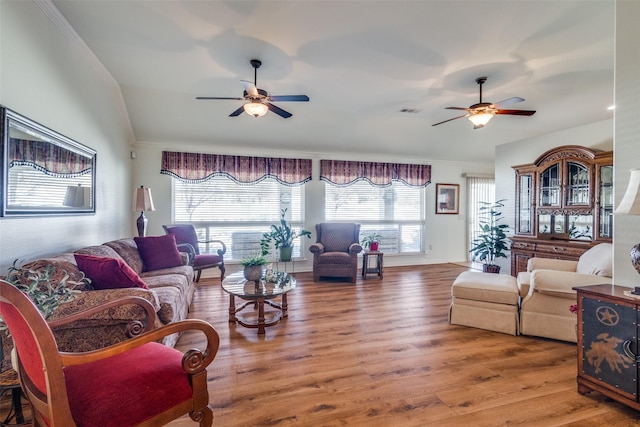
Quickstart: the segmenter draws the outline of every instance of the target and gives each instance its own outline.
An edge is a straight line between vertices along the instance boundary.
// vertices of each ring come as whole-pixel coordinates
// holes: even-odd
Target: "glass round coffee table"
[[[296,278],[284,272],[275,272],[268,282],[264,277],[258,281],[249,281],[245,279],[242,271],[227,276],[222,282],[222,289],[230,295],[229,312],[229,322],[237,323],[245,327],[258,329],[258,334],[265,334],[265,327],[276,325],[282,319],[287,317],[287,293],[296,288]],[[257,316],[242,315],[238,313],[251,304],[258,311]],[[265,304],[277,309],[276,311],[270,311],[270,318],[265,318]],[[235,297],[242,299],[243,303],[236,305]],[[281,303],[272,300],[281,296]]]

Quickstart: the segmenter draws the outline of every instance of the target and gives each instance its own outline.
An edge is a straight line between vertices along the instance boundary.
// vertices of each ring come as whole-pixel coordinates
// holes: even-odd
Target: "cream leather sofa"
[[[531,258],[528,263],[527,272],[520,272],[517,278],[518,289],[522,298],[520,318],[520,326],[521,334],[543,337],[572,342],[576,342],[576,315],[570,311],[571,305],[576,304],[576,293],[572,287],[612,283],[613,246],[607,242],[595,246],[587,251],[576,261],[572,261],[542,258]]]

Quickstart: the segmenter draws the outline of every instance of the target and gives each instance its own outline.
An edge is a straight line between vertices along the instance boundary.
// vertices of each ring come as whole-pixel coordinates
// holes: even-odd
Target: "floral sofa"
[[[150,302],[156,310],[156,323],[167,324],[185,319],[194,296],[195,289],[193,281],[194,275],[192,267],[184,263],[184,257],[180,258],[179,264],[166,268],[149,267],[143,259],[145,254],[140,252],[139,238],[125,238],[104,243],[100,245],[81,248],[72,252],[29,262],[21,266],[23,269],[38,270],[48,269],[51,273],[50,281],[54,286],[64,277],[79,284],[74,287],[77,291],[70,300],[60,304],[48,320],[53,321],[92,307],[99,303],[123,297],[138,296]],[[145,324],[148,316],[142,307],[132,304],[126,304],[53,329],[60,351],[89,351],[122,341],[141,331],[131,327],[135,320]],[[122,284],[115,283],[95,289],[97,282],[85,280],[85,276],[91,278],[93,273],[89,274],[78,267],[78,258],[84,255],[83,259],[95,259],[112,261],[123,267],[139,281],[139,287],[126,287]],[[162,240],[162,245],[156,245],[155,251],[163,251],[162,246],[166,244],[173,245],[170,249],[180,256],[175,248],[175,239],[166,242],[167,236],[149,237],[153,243]],[[162,340],[165,345],[173,347],[179,338],[177,333]],[[101,263],[100,269],[106,269]]]

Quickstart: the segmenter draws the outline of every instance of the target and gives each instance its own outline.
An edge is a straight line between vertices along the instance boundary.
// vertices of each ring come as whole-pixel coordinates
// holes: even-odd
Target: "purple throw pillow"
[[[183,265],[183,261],[176,244],[175,236],[171,234],[161,236],[139,237],[133,237],[138,247],[138,250],[143,261],[144,267],[143,271],[148,271],[157,270],[165,268],[169,268]]]
[[[132,288],[134,287],[148,289],[146,284],[131,267],[130,267],[121,259],[81,254],[74,254],[78,268],[91,280],[91,284],[94,289]]]

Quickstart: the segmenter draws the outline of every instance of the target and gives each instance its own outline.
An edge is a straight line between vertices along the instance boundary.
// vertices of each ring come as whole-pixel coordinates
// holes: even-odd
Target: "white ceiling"
[[[607,107],[613,103],[614,1],[479,1],[117,1],[53,0],[55,4],[119,84],[137,142],[201,144],[205,147],[234,146],[248,151],[264,149],[312,153],[351,153],[392,155],[396,158],[471,161],[493,161],[495,145],[548,133],[613,117]],[[264,62],[258,72],[258,86],[274,95],[307,94],[311,102],[282,102],[274,104],[294,114],[286,120],[272,113],[258,119],[249,116],[227,117],[243,103],[234,100],[196,101],[195,96],[241,97],[241,79],[253,81],[252,57]],[[534,117],[496,116],[485,128],[474,130],[466,118],[435,126],[430,125],[461,114],[444,106],[467,107],[479,101],[476,77],[487,75],[482,100],[495,102],[518,95],[526,100],[507,108],[538,110]],[[404,108],[420,110],[416,113],[399,112]]]

